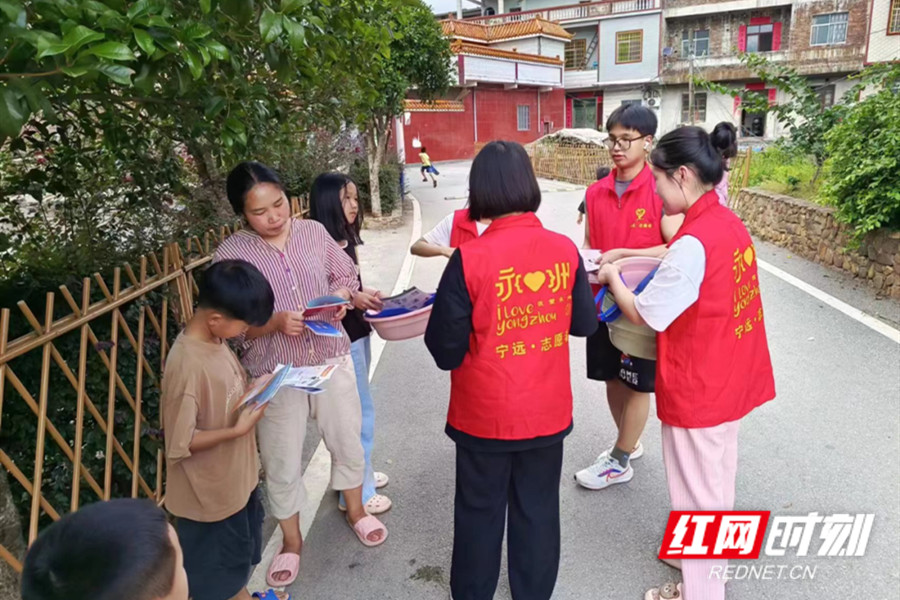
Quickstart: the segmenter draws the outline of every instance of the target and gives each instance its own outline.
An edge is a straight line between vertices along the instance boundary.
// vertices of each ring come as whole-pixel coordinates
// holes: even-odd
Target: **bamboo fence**
[[[128,264],[114,270],[111,282],[98,273],[82,279],[80,292],[74,293],[65,285],[59,286],[59,294],[48,291],[42,311],[35,311],[21,300],[17,307],[33,331],[10,341],[11,309],[0,308],[0,434],[4,427],[23,426],[3,420],[13,403],[24,403],[37,423],[32,448],[15,448],[17,455],[34,453],[34,464],[18,464],[10,456],[14,448],[0,448],[0,464],[31,498],[27,516],[27,543],[33,543],[42,524],[59,519],[65,512],[77,510],[84,498],[109,500],[113,495],[113,467],[130,471],[130,497],[149,497],[163,506],[164,458],[162,443],[155,452],[155,478],[149,480],[141,474],[141,461],[149,455],[141,440],[153,428],[163,429],[160,407],[148,407],[143,397],[149,387],[158,389],[173,336],[191,316],[197,287],[195,272],[211,261],[216,246],[240,227],[235,225],[167,245],[159,252],[141,256],[137,270]],[[55,481],[44,471],[48,451],[63,459],[71,470],[71,481]],[[74,422],[60,423],[57,414],[63,412],[54,400],[64,392],[75,397]],[[40,378],[21,377],[16,373],[24,358],[40,354]],[[94,457],[84,457],[85,440],[88,435],[105,437],[105,451]],[[68,489],[68,506],[52,505],[44,490],[49,486]],[[0,544],[0,557],[20,573],[22,558]],[[67,333],[81,337],[75,354],[60,343]],[[301,216],[307,212],[304,200],[292,199],[293,214]],[[87,385],[98,379],[88,366],[99,367],[106,386]],[[72,390],[51,389],[51,383],[69,385]],[[66,307],[66,315],[55,319],[60,304]],[[133,374],[123,370],[133,366]],[[71,414],[73,406],[64,407]]]
[[[549,143],[531,145],[527,148],[536,176],[544,178],[568,182],[586,186],[596,181],[596,169],[601,166],[613,167],[609,152],[605,147],[594,145],[560,145]]]

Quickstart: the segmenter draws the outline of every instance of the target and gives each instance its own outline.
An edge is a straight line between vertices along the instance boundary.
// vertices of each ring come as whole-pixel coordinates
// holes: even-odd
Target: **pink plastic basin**
[[[365,320],[370,323],[381,338],[388,341],[396,341],[409,339],[424,335],[433,305],[429,305],[418,310],[397,316],[373,319],[368,311],[364,316]]]
[[[648,274],[660,265],[662,259],[649,257],[627,257],[619,260],[614,263],[620,270],[626,286],[633,291]]]
[[[657,360],[656,332],[647,325],[634,325],[623,315],[607,324],[611,343],[617,348],[629,356],[652,360]],[[661,259],[646,257],[627,257],[614,262],[619,268],[626,285],[629,289],[634,290],[647,275],[661,264]],[[607,294],[604,299],[603,310],[608,309],[612,305],[611,295]]]

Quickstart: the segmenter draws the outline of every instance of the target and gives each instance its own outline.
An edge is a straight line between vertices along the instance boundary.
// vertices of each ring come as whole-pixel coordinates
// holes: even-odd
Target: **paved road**
[[[787,514],[876,513],[875,521],[865,558],[763,558],[762,564],[818,566],[812,581],[736,581],[729,584],[729,600],[786,599],[883,599],[900,597],[900,458],[900,345],[767,272],[760,274],[779,398],[751,414],[741,428],[737,508]],[[394,509],[383,518],[391,534],[382,548],[366,549],[356,541],[336,507],[336,495],[326,493],[307,539],[298,581],[291,589],[297,599],[447,599],[452,536],[454,445],[442,434],[450,383],[448,375],[437,370],[420,339],[388,344],[372,381],[377,415],[375,467],[388,473]],[[581,490],[570,477],[614,440],[614,427],[604,402],[602,384],[584,379],[584,341],[575,339],[571,349],[576,428],[567,440],[561,485],[563,553],[555,600],[640,599],[646,589],[678,574],[653,558],[668,514],[658,421],[652,409],[644,440],[647,453],[636,465],[633,481],[598,493]],[[758,245],[761,258],[889,322],[900,322],[898,304],[873,301],[836,273],[798,259],[765,244]],[[468,163],[443,164],[439,188],[426,187],[411,170],[412,192],[421,203],[424,232],[465,202]],[[542,181],[543,204],[538,214],[546,226],[580,240],[581,232],[574,220],[583,189],[564,183]],[[434,289],[445,263],[443,259],[417,260],[411,282],[423,289]],[[399,265],[400,241],[389,239],[390,259]],[[504,571],[496,599],[510,599]],[[387,252],[374,250],[372,257],[389,256]]]

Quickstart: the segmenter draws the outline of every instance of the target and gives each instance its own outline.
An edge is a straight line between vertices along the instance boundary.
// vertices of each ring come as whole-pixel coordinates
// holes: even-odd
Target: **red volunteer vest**
[[[615,192],[615,169],[607,177],[591,185],[587,190],[585,203],[589,222],[589,240],[592,248],[606,251],[617,248],[642,249],[665,244],[660,225],[663,214],[661,198],[657,195],[655,181],[650,166],[646,164],[642,171],[631,183],[620,199]]]
[[[478,234],[476,222],[469,219],[469,213],[468,209],[462,209],[454,212],[453,223],[452,221],[450,248],[457,248],[462,244],[466,242],[477,238]]]
[[[452,371],[448,423],[457,430],[481,438],[510,440],[527,439],[560,433],[572,422],[572,396],[570,380],[568,338],[572,312],[572,292],[579,261],[578,250],[568,238],[544,229],[534,212],[495,220],[482,235],[460,247],[466,286],[473,305],[472,330],[468,352],[461,366]]]
[[[717,194],[711,190],[689,209],[682,226],[672,242],[687,234],[697,238],[705,248],[706,266],[698,300],[682,314],[664,331],[658,334],[658,357],[656,381],[657,411],[660,420],[672,426],[687,428],[711,427],[742,418],[753,409],[775,397],[774,377],[765,331],[755,249],[745,226],[733,212],[719,203]]]

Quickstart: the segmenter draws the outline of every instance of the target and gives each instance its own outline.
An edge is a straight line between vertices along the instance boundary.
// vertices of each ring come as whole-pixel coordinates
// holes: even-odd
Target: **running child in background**
[[[437,187],[437,181],[434,175],[439,175],[439,173],[433,165],[425,147],[423,146],[419,155],[421,165],[421,173],[424,181],[427,182],[426,172],[430,176],[433,183],[433,187]]]
[[[681,215],[665,216],[650,167],[646,161],[657,127],[657,118],[652,110],[639,105],[627,105],[617,108],[605,123],[610,137],[606,140],[615,168],[608,176],[589,187],[586,194],[585,247],[602,250],[601,265],[629,256],[662,256],[666,250],[665,242],[674,236],[683,219]],[[628,356],[615,347],[610,340],[607,325],[600,323],[599,330],[586,341],[587,378],[605,382],[607,402],[618,432],[615,444],[599,455],[591,465],[575,474],[576,481],[585,488],[599,490],[614,484],[630,481],[634,475],[631,462],[644,454],[640,439],[648,417],[650,395],[654,390],[656,366],[655,361]]]
[[[611,170],[609,167],[603,166],[598,166],[596,172],[596,180],[598,181],[608,176]],[[578,208],[578,215],[577,224],[580,225],[582,224],[585,212],[585,200],[583,199]]]
[[[636,324],[646,324],[658,332],[657,413],[662,423],[663,454],[672,511],[729,511],[734,509],[738,434],[741,419],[754,409],[775,397],[774,377],[766,335],[755,248],[745,226],[734,213],[721,205],[714,187],[723,174],[721,151],[706,132],[697,127],[682,127],[664,136],[652,154],[653,174],[667,214],[686,214],[685,221],[672,241],[657,273],[642,293],[636,297],[621,281],[615,264],[602,266],[599,281],[608,284],[624,316]],[[682,560],[683,586],[669,584],[666,596],[691,600],[724,600],[726,580],[710,576],[711,568],[724,569],[725,560]],[[648,590],[645,600],[659,600],[660,588]]]

